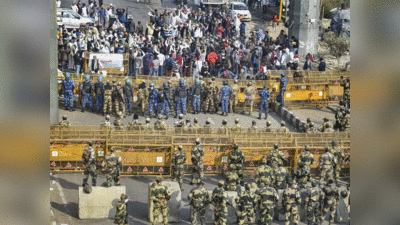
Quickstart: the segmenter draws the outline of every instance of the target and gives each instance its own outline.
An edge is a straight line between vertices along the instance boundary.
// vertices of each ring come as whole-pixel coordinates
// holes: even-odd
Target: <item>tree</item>
[[[331,33],[326,34],[324,40],[325,38],[325,43],[326,43],[329,49],[330,54],[334,56],[338,61],[338,69],[339,71],[340,61],[341,57],[345,54],[345,52],[349,50],[350,46],[350,40],[346,38],[344,38],[341,34],[340,36],[336,36],[334,33],[330,32]]]

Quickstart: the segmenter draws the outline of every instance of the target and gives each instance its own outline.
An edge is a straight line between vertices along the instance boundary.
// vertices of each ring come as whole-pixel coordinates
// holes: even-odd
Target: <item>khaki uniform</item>
[[[115,112],[117,112],[121,110],[124,115],[125,113],[125,106],[124,102],[123,87],[121,86],[114,86],[113,89],[113,94],[114,102]]]
[[[231,131],[232,129],[232,132],[243,132],[243,127],[241,125],[237,124],[236,124],[232,127]]]
[[[128,127],[127,129],[130,130],[140,130],[141,123],[137,120],[133,120],[129,122]]]
[[[120,131],[124,130],[124,124],[120,118],[116,118],[114,121],[114,123],[115,129]]]
[[[233,94],[231,98],[230,99],[229,105],[230,109],[230,113],[235,112],[236,112],[238,103],[238,96],[240,92],[240,89],[238,85],[237,84],[233,84],[231,87],[231,88],[233,92]],[[234,107],[234,111],[233,109]]]
[[[145,107],[147,99],[148,99],[149,93],[147,88],[143,88],[138,90],[138,103],[142,104],[141,105],[141,112],[144,113],[145,111]]]
[[[250,106],[249,115],[250,115],[253,109],[254,97],[254,96],[256,89],[254,87],[250,86],[249,86],[244,89],[245,98],[245,102],[244,106],[243,113],[245,112],[245,108],[248,106]]]
[[[229,128],[225,125],[223,125],[219,128],[218,129],[218,134],[228,134],[229,130],[228,132]]]
[[[258,129],[258,127],[254,125],[252,125],[248,130],[249,133],[254,133],[252,134],[257,133]]]
[[[111,113],[112,111],[112,94],[113,90],[112,88],[110,89],[105,89],[104,87],[104,97],[103,112],[106,113],[106,112]]]

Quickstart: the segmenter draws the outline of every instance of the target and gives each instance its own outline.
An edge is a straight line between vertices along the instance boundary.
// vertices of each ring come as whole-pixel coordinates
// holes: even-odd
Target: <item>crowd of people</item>
[[[97,6],[95,1],[90,3],[87,7],[79,2],[72,7],[77,13],[94,18],[95,22],[94,26],[83,26],[79,29],[67,30],[63,25],[58,28],[59,62],[61,70],[69,69],[78,73],[83,71],[84,56],[85,52],[114,53],[124,53],[129,54],[129,70],[125,75],[133,76],[137,74],[141,75],[189,77],[195,76],[231,78],[238,79],[266,79],[271,70],[292,70],[301,75],[300,69],[311,70],[314,59],[311,54],[306,55],[304,65],[299,65],[300,61],[298,54],[299,41],[295,36],[289,37],[284,30],[280,31],[277,38],[271,38],[268,29],[264,31],[258,28],[249,31],[248,26],[239,15],[233,18],[228,13],[226,6],[219,9],[194,10],[186,5],[179,5],[175,10],[159,12],[157,9],[148,13],[150,21],[133,21],[133,17],[124,9],[111,6]],[[326,65],[321,57],[318,70],[325,71]],[[101,72],[96,69],[91,72]]]

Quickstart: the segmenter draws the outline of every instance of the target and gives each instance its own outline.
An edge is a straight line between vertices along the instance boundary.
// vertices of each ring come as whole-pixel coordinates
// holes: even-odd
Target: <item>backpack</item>
[[[167,61],[167,65],[166,66],[168,70],[172,70],[173,69],[173,65],[172,60],[170,57]]]

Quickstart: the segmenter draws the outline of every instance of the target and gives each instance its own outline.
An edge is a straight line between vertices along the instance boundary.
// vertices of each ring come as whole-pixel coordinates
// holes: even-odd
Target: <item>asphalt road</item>
[[[78,219],[78,188],[81,187],[83,174],[81,173],[58,173],[60,174],[50,176],[50,205],[51,203],[50,213],[55,220],[56,224],[74,225],[87,224],[95,224],[99,225],[112,224],[114,220],[108,219],[82,220]],[[130,199],[128,203],[127,211],[130,224],[140,225],[149,224],[147,217],[147,193],[148,183],[155,181],[155,177],[121,177],[121,185],[126,187],[126,193]],[[186,176],[184,180],[182,196],[182,205],[186,205],[188,202],[187,197],[190,191],[194,186],[189,185],[190,177]],[[213,190],[217,185],[219,179],[223,179],[222,177],[210,176],[206,176],[204,187],[208,190]],[[190,212],[189,206],[182,206],[181,213],[181,222],[176,224],[190,224],[189,220]],[[106,180],[104,175],[98,175],[98,185],[106,181]],[[273,224],[285,224],[282,222],[274,221]],[[322,224],[327,225],[328,221],[325,220]],[[253,182],[253,180],[244,180],[247,182]],[[326,219],[330,219],[328,215]],[[306,224],[301,222],[298,224]]]

